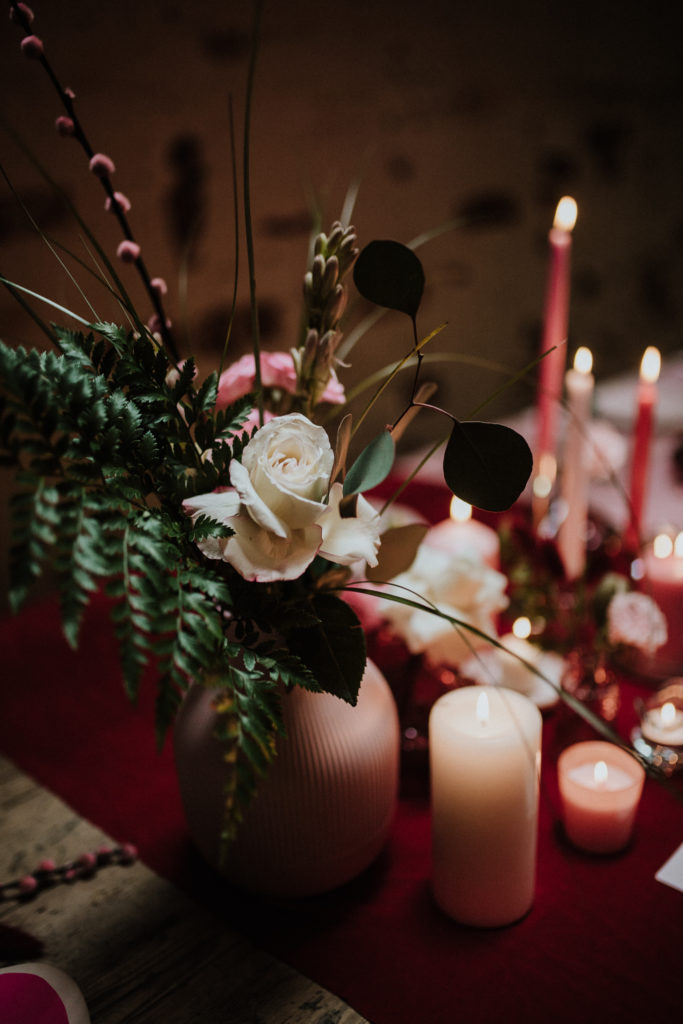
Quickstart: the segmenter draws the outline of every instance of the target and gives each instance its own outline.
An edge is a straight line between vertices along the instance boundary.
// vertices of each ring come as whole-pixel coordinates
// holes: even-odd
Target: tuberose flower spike
[[[43,54],[44,49],[42,41],[37,35],[29,35],[24,38],[21,43],[21,49],[25,56],[32,59],[39,59]]]
[[[91,159],[89,165],[91,172],[100,177],[113,174],[115,171],[115,166],[111,158],[105,154],[101,153],[95,153]]]
[[[139,260],[141,250],[139,245],[131,240],[125,238],[119,245],[117,249],[117,256],[123,263],[134,263],[138,258]]]

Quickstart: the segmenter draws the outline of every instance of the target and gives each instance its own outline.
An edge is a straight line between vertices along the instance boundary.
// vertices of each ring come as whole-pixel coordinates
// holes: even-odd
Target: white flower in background
[[[198,544],[206,557],[227,561],[246,579],[257,582],[270,582],[299,578],[321,549],[327,559],[347,565],[358,557],[375,558],[379,539],[378,518],[365,499],[359,496],[356,516],[343,519],[338,512],[341,484],[332,488],[329,507],[325,499],[334,457],[326,432],[302,415],[297,413],[272,419],[259,430],[244,448],[241,463],[233,459],[230,464],[231,487],[185,500],[182,507],[195,518],[206,515],[230,527],[235,536],[202,539]]]
[[[667,641],[668,632],[666,620],[658,605],[646,594],[632,591],[616,593],[609,603],[607,610],[607,636],[609,643],[616,646],[621,644],[634,647],[650,656]]]
[[[389,590],[397,595],[432,603],[438,610],[465,622],[489,635],[496,635],[495,615],[507,606],[508,600],[504,593],[507,583],[506,577],[475,557],[449,557],[423,543],[410,569],[395,578]],[[476,649],[487,642],[467,629],[459,628],[430,612],[387,601],[384,610],[385,617],[412,653],[424,653],[431,663],[457,666]]]

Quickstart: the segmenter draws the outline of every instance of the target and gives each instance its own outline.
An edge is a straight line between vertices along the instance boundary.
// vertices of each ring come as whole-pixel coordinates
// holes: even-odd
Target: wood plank
[[[69,973],[82,990],[95,1024],[259,1024],[364,1024],[364,1019],[337,997],[254,946],[142,864],[104,867],[90,879],[48,889],[29,902],[0,901],[0,923],[22,929],[45,943],[45,959]],[[62,864],[111,840],[5,759],[0,758],[0,879],[5,882],[31,872],[47,856]]]

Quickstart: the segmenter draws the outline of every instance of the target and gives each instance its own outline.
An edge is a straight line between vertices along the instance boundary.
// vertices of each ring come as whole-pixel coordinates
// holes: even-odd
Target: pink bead
[[[54,860],[49,858],[41,860],[38,869],[42,871],[51,872],[56,869],[56,864]]]
[[[138,850],[132,843],[127,843],[122,845],[120,852],[120,858],[123,863],[130,863],[137,859],[138,855]]]
[[[19,888],[22,893],[30,893],[35,891],[38,885],[37,880],[31,875],[27,875],[19,880]]]
[[[22,52],[29,58],[36,59],[40,58],[43,54],[43,44],[41,39],[34,35],[29,35],[24,38],[21,43]]]
[[[74,868],[70,868],[64,872],[64,881],[70,883],[75,881],[77,877],[77,872]]]
[[[123,263],[134,263],[140,256],[140,246],[136,243],[127,239],[120,243],[117,249],[117,256]]]
[[[96,858],[95,854],[88,852],[84,852],[78,859],[78,863],[83,867],[88,870],[93,869],[96,865]]]
[[[101,153],[95,153],[91,159],[89,165],[91,172],[102,178],[115,172],[115,166],[111,158],[105,154]]]

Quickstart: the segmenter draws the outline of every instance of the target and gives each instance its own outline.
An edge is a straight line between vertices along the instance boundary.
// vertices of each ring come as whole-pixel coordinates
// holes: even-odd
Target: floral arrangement
[[[92,322],[3,277],[2,282],[40,325],[52,346],[47,352],[0,345],[0,452],[4,463],[15,468],[19,489],[12,501],[11,605],[17,609],[48,565],[58,586],[65,636],[75,647],[83,614],[93,592],[103,587],[110,600],[125,689],[134,700],[150,663],[157,673],[157,734],[161,741],[188,687],[198,681],[217,688],[218,732],[226,744],[226,837],[231,837],[262,773],[274,755],[283,691],[295,686],[333,693],[354,704],[366,665],[365,639],[359,619],[342,594],[358,561],[373,567],[373,580],[390,579],[409,566],[417,545],[393,544],[380,534],[380,517],[364,495],[390,474],[397,439],[431,392],[419,383],[423,348],[439,331],[418,338],[417,319],[425,273],[414,251],[395,241],[374,241],[358,253],[354,228],[338,223],[314,240],[311,263],[303,283],[303,333],[286,351],[262,353],[256,325],[253,329],[253,353],[201,379],[193,358],[182,359],[164,305],[166,283],[150,274],[129,223],[130,200],[114,187],[115,161],[92,146],[77,113],[75,92],[60,83],[26,4],[11,0],[10,13],[21,33],[21,51],[46,70],[63,108],[56,119],[57,133],[78,143],[122,231],[115,264],[73,209],[97,261],[93,276],[120,303],[122,323]],[[362,445],[356,434],[365,417],[342,416],[333,442],[319,420],[324,410],[342,411],[344,395],[337,358],[350,271],[356,288],[366,300],[408,316],[412,330],[411,348],[377,389],[382,392],[408,363],[416,364],[411,398],[392,424]],[[453,492],[474,505],[499,512],[516,500],[531,472],[531,454],[523,438],[497,423],[464,422],[439,409],[450,420],[444,455],[444,478]],[[139,274],[151,304],[151,318],[141,314],[128,297],[118,264]],[[429,612],[452,625],[456,618],[413,595],[393,595],[386,599]],[[36,300],[62,310],[77,327],[45,322],[34,307]],[[254,281],[247,180],[243,184],[250,281]],[[258,323],[255,289],[251,283],[252,324]]]
[[[647,594],[632,590],[627,561],[618,538],[599,524],[594,527],[602,532],[601,543],[588,552],[586,571],[580,580],[568,580],[554,539],[532,536],[528,524],[516,520],[503,523],[500,531],[502,564],[509,581],[510,613],[512,617],[527,616],[533,624],[533,639],[544,648],[568,655],[576,652],[604,665],[610,663],[626,664],[638,653],[651,655],[667,641],[667,622],[656,602]]]

